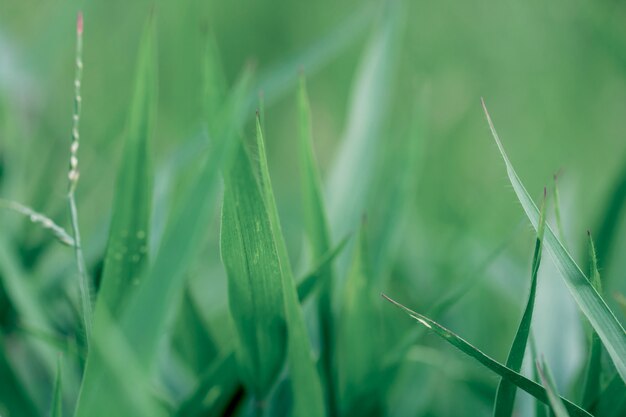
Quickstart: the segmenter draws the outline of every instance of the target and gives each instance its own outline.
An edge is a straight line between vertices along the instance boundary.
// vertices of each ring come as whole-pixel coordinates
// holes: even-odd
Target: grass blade
[[[542,244],[545,227],[545,206],[546,192],[544,188],[544,198],[540,212],[539,230],[537,234],[532,263],[531,276],[531,286],[526,306],[512,345],[507,358],[506,366],[516,372],[520,372],[523,361],[530,332],[530,328],[533,314],[536,290],[537,286],[537,278],[539,267],[541,262]],[[516,391],[516,386],[505,380],[501,379],[497,388],[493,415],[496,417],[510,417],[513,413]]]
[[[556,385],[552,376],[545,362],[544,362],[543,366],[537,362],[536,365],[538,372],[543,384],[546,389],[551,408],[555,416],[556,417],[570,417],[570,416],[563,402],[557,393]]]
[[[62,385],[62,365],[61,356],[59,356],[57,363],[57,370],[54,384],[52,404],[51,405],[51,417],[62,417],[63,413],[62,408],[63,408]]]
[[[535,417],[548,417],[548,408],[546,404],[536,399],[535,400]],[[538,356],[536,351],[536,347],[534,339],[531,332],[530,343],[530,351],[532,363],[535,364],[538,362]],[[541,382],[538,370],[536,366],[532,366],[532,374],[533,380],[537,382]]]
[[[98,304],[106,303],[108,309],[114,317],[120,317],[128,301],[139,287],[148,259],[148,245],[150,234],[153,171],[151,162],[150,149],[156,119],[157,103],[156,45],[154,21],[152,18],[143,34],[138,57],[134,88],[125,134],[125,140],[121,163],[118,173],[108,240],[98,300]]]
[[[0,381],[3,381],[0,385],[0,403],[9,415],[17,415],[27,417],[36,417],[41,415],[29,393],[16,373],[5,352],[7,352],[3,334],[0,332],[0,351],[3,352],[0,356]]]
[[[525,391],[545,404],[549,404],[548,396],[546,391],[543,387],[493,359],[451,331],[425,316],[415,312],[395,301],[383,294],[383,297],[401,309],[423,326],[432,331],[462,352],[478,361],[488,369]],[[582,416],[591,417],[589,413],[568,400],[562,399],[571,416]]]
[[[228,277],[228,293],[230,310],[238,337],[237,358],[241,377],[259,404],[264,401],[283,363],[286,352],[286,328],[280,264],[272,233],[272,229],[261,191],[256,180],[251,161],[243,145],[240,145],[233,165],[225,175],[225,185],[221,231],[221,255]]]
[[[299,149],[301,173],[302,203],[304,214],[306,236],[311,250],[312,258],[316,260],[321,259],[331,248],[331,240],[322,192],[321,179],[314,153],[313,145],[311,111],[304,76],[301,76],[299,86],[298,97],[300,136]],[[326,387],[326,397],[329,409],[332,415],[336,412],[336,405],[331,348],[333,344],[332,336],[333,332],[332,324],[333,320],[332,303],[331,293],[334,282],[332,262],[329,262],[325,269],[320,273],[324,277],[321,285],[318,306],[318,317],[320,329],[320,360]]]
[[[257,146],[259,158],[260,180],[268,213],[274,239],[279,257],[284,301],[285,314],[288,328],[287,357],[290,374],[293,402],[292,415],[299,416],[323,417],[326,415],[321,382],[312,353],[306,325],[301,307],[298,301],[297,290],[284,239],[281,228],[271,183],[262,131],[258,117],[256,121],[257,137]]]
[[[570,292],[581,310],[599,336],[623,380],[626,380],[626,334],[623,328],[605,302],[556,236],[548,224],[546,226],[545,239],[544,243],[547,250],[565,281]],[[483,106],[492,134],[507,168],[508,176],[518,198],[526,214],[533,226],[537,230],[539,213],[537,208],[517,175],[504,150],[491,119],[483,102]]]
[[[592,328],[591,335],[591,345],[587,365],[583,393],[583,397],[582,404],[588,411],[593,412],[592,406],[594,402],[600,395],[600,386],[602,371],[602,352],[603,348],[602,343],[597,333]],[[590,232],[588,232],[588,241],[590,264],[590,271],[591,283],[598,293],[602,295],[602,289],[601,278],[599,273],[595,246],[592,238]]]

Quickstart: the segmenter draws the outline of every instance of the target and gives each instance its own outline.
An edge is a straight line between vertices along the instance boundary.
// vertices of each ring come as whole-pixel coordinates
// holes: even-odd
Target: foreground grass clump
[[[109,219],[96,219],[97,227],[84,234],[80,195],[87,188],[79,176],[90,170],[79,151],[86,141],[81,132],[83,69],[83,17],[78,19],[67,204],[60,216],[43,214],[5,194],[0,204],[8,216],[24,216],[37,231],[38,257],[21,249],[18,232],[0,238],[0,300],[3,304],[0,341],[0,416],[35,416],[355,416],[454,415],[448,403],[459,403],[468,415],[536,415],[616,417],[626,414],[626,333],[612,308],[591,233],[586,240],[590,271],[586,275],[566,247],[559,190],[545,191],[538,208],[511,164],[484,103],[487,124],[506,167],[509,181],[534,232],[534,246],[523,286],[529,290],[508,298],[483,278],[496,259],[509,248],[506,240],[478,264],[451,255],[450,265],[472,272],[461,282],[437,276],[430,280],[412,256],[418,246],[409,240],[418,228],[428,255],[439,235],[415,220],[415,191],[430,149],[426,144],[432,97],[427,86],[414,89],[411,104],[396,112],[391,101],[407,28],[407,4],[391,0],[374,12],[368,8],[338,27],[350,35],[326,37],[292,61],[264,74],[249,65],[230,81],[214,35],[203,33],[201,120],[198,134],[177,144],[164,163],[155,161],[159,121],[163,112],[161,72],[159,24],[154,13],[147,19],[137,47],[134,77],[121,139],[114,144],[120,151]],[[305,78],[359,41],[365,42],[349,100],[345,133],[326,181],[316,156],[318,128]],[[566,379],[542,351],[537,326],[544,319],[536,308],[545,281],[561,279],[580,313],[574,318],[586,329],[588,340],[579,339],[580,349],[588,352],[588,359]],[[267,118],[279,97],[289,101],[295,115],[288,155],[293,155],[298,177],[296,216],[278,191],[277,170]],[[480,317],[481,334],[471,323],[472,314],[498,315],[498,296],[509,306],[512,327],[500,330],[488,317]],[[504,351],[472,344],[459,334],[503,341]],[[443,348],[433,333],[456,349]],[[554,213],[558,235],[548,221]],[[603,256],[612,239],[603,238]],[[555,273],[546,273],[548,262],[556,267]]]

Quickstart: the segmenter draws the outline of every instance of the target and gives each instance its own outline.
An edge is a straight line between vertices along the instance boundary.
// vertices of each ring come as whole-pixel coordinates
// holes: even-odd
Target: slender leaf
[[[544,190],[544,199],[541,207],[540,216],[539,229],[536,240],[532,263],[531,274],[531,283],[530,290],[526,306],[507,359],[506,366],[516,372],[520,372],[526,350],[534,308],[535,297],[537,285],[537,277],[541,259],[543,234],[545,229],[545,188]],[[494,417],[510,417],[513,413],[516,391],[516,386],[502,379],[501,379],[496,392],[496,398],[494,408]]]
[[[312,258],[316,260],[320,259],[331,249],[331,240],[322,192],[321,179],[314,153],[313,146],[311,111],[304,76],[301,76],[298,94],[299,120],[300,134],[299,149],[301,173],[302,204],[304,215],[306,236],[311,250]],[[318,312],[320,332],[320,361],[326,388],[326,398],[331,415],[336,413],[336,402],[331,349],[333,344],[333,316],[331,295],[334,282],[332,261],[321,273],[324,277],[320,290],[318,306]]]
[[[626,334],[623,328],[605,302],[553,232],[547,224],[544,244],[563,278],[574,299],[599,336],[623,380],[626,380]],[[518,198],[527,216],[536,230],[538,226],[539,211],[521,182],[507,156],[483,101],[483,106],[492,134],[507,168],[508,176]]]
[[[276,247],[278,252],[284,299],[284,305],[288,331],[287,355],[293,399],[293,406],[292,415],[299,416],[322,417],[326,415],[321,382],[312,353],[306,325],[301,307],[298,301],[297,290],[290,263],[286,245],[281,228],[271,183],[262,130],[257,116],[256,126],[257,132],[257,146],[259,157],[259,168],[262,188]]]
[[[51,408],[51,417],[63,417],[63,398],[62,391],[63,393],[62,384],[62,365],[61,356],[59,356],[57,364],[57,369],[54,386],[53,393]]]
[[[525,391],[545,404],[549,404],[548,396],[546,391],[543,387],[493,359],[485,354],[457,335],[429,318],[413,311],[395,301],[383,294],[383,297],[403,310],[419,323],[439,336],[462,352],[478,361],[485,367]],[[582,416],[591,417],[589,413],[570,401],[562,398],[569,413],[573,416]]]
[[[536,399],[535,400],[535,417],[548,417],[548,408],[546,404]],[[536,364],[538,360],[538,356],[536,351],[536,347],[534,338],[531,332],[530,343],[530,351],[532,363]],[[532,366],[532,377],[535,382],[541,382],[538,370],[536,366]]]
[[[601,341],[596,331],[591,330],[591,344],[587,363],[582,402],[584,406],[588,411],[593,412],[592,406],[594,402],[600,394],[600,385],[602,373],[602,353],[603,347]],[[602,287],[600,275],[598,269],[597,258],[594,243],[590,233],[588,231],[588,241],[590,264],[590,279],[593,286],[599,294],[602,294]]]
[[[555,416],[556,417],[570,417],[568,412],[563,402],[559,396],[557,392],[556,385],[547,365],[546,366],[545,361],[543,365],[536,363],[536,365],[538,372],[543,384],[546,389],[551,408]]]
[[[258,402],[264,401],[283,363],[286,352],[286,328],[280,262],[262,192],[256,179],[251,160],[243,145],[240,145],[233,166],[225,175],[225,185],[221,232],[221,255],[228,277],[229,306],[238,337],[237,358],[241,377]]]

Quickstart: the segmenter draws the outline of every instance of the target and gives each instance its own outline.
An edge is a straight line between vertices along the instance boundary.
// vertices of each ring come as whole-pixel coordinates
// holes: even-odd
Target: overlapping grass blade
[[[321,179],[314,154],[313,145],[311,111],[304,76],[301,76],[298,93],[299,121],[299,150],[301,175],[302,202],[306,236],[311,251],[312,259],[317,260],[322,258],[331,248],[331,240],[322,192]],[[324,276],[320,290],[318,306],[318,312],[320,332],[320,361],[326,388],[326,398],[329,409],[333,415],[336,409],[335,390],[331,349],[333,333],[332,289],[334,283],[332,262],[329,262],[325,270],[319,272]]]
[[[320,287],[326,285],[323,281],[329,278],[327,271],[331,266],[334,259],[336,259],[346,246],[346,245],[350,237],[346,237],[334,248],[324,255],[319,260],[303,278],[298,281],[297,291],[299,300],[303,302],[311,293],[316,287]]]
[[[382,384],[380,371],[381,367],[382,340],[369,336],[373,334],[379,334],[380,330],[377,326],[380,322],[378,298],[372,288],[371,270],[365,224],[362,224],[356,243],[351,267],[340,299],[335,338],[336,363],[335,365],[340,415],[375,415],[380,405],[376,402],[380,399],[377,390]],[[367,344],[363,345],[363,340],[368,340]]]
[[[543,387],[493,359],[451,331],[425,316],[415,312],[395,301],[383,294],[383,297],[403,310],[407,313],[421,325],[432,331],[462,352],[478,361],[485,367],[518,387],[544,403],[549,404],[547,393]],[[588,412],[566,399],[561,398],[571,416],[583,416],[588,417],[592,416]]]
[[[606,386],[601,392],[598,398],[596,398],[591,408],[595,410],[598,417],[614,417],[623,416],[626,411],[626,386],[619,376],[616,373]]]
[[[592,406],[594,402],[600,394],[600,387],[602,371],[602,352],[603,348],[602,343],[597,333],[592,328],[590,337],[591,344],[587,363],[583,394],[582,404],[588,411],[593,412]],[[591,235],[588,231],[588,243],[590,263],[590,277],[591,283],[598,293],[602,295],[602,287],[600,274],[598,270],[597,258],[594,243]]]
[[[213,416],[220,415],[226,405],[230,404],[244,391],[237,376],[237,365],[234,349],[226,349],[226,352],[214,361],[210,368],[203,372],[195,389],[179,406],[175,415],[179,417],[186,417],[206,415]],[[334,249],[323,257],[318,264],[299,281],[297,289],[299,299],[301,303],[305,302],[319,284],[323,272],[331,261],[338,255],[345,246],[347,237]],[[206,397],[211,399],[207,404]]]
[[[97,352],[88,356],[86,368],[76,412],[76,416],[95,416],[105,412],[109,399],[101,394],[101,384],[120,384],[119,378],[124,378],[123,374],[115,374],[115,369],[108,368],[106,362],[112,345],[101,332],[116,325],[109,320],[118,321],[140,287],[147,261],[149,230],[152,196],[152,173],[150,164],[149,147],[156,115],[156,37],[154,16],[150,16],[143,33],[138,54],[135,83],[126,130],[125,141],[112,213],[112,218],[100,290],[96,306],[94,323],[100,323],[103,328],[94,328],[102,345],[97,347]],[[126,396],[125,400],[117,400],[117,413],[128,413],[124,406],[132,407],[133,401],[132,396],[142,397],[137,393],[141,387],[135,387],[134,392],[116,391],[118,395]]]
[[[283,363],[286,352],[286,322],[283,297],[280,262],[262,192],[256,179],[250,157],[242,144],[239,148],[231,169],[225,173],[225,184],[221,231],[221,255],[228,277],[229,307],[238,336],[237,357],[241,377],[259,404],[264,401]]]
[[[63,417],[63,398],[62,391],[63,393],[62,382],[62,361],[60,355],[57,362],[57,370],[54,384],[52,401],[51,406],[51,417]]]
[[[97,304],[104,303],[114,317],[120,317],[128,301],[138,288],[148,261],[148,245],[150,233],[151,208],[153,188],[152,179],[154,175],[151,160],[150,148],[156,119],[157,103],[156,45],[154,20],[151,19],[143,35],[139,52],[134,89],[125,132],[125,138],[120,167],[118,171],[109,235]]]
[[[382,148],[385,144],[382,130],[389,106],[393,76],[400,50],[399,43],[403,32],[405,15],[403,1],[386,2],[378,26],[367,46],[354,81],[349,107],[349,113],[344,133],[331,170],[327,185],[327,195],[329,222],[335,239],[357,230],[368,200],[371,196],[368,192],[376,175]],[[338,263],[339,278],[344,275],[349,266],[349,256],[343,256]]]
[[[292,415],[297,416],[324,417],[326,414],[321,382],[312,353],[303,312],[298,301],[297,290],[286,246],[282,232],[271,183],[262,131],[258,117],[256,122],[257,136],[257,145],[259,160],[260,181],[276,247],[279,257],[280,273],[284,298],[284,305],[288,331],[287,355],[293,399],[293,406]]]
[[[544,403],[535,398],[535,417],[548,417],[548,406]],[[535,341],[533,336],[531,332],[530,343],[530,356],[533,364],[536,364],[538,361],[538,354],[537,356]],[[533,380],[537,382],[541,382],[538,370],[536,366],[532,366],[532,376]]]
[[[545,227],[545,200],[546,196],[544,188],[544,199],[541,207],[539,225],[534,251],[531,270],[531,284],[527,303],[506,361],[506,366],[511,369],[519,373],[522,365],[530,332],[530,328],[533,314],[536,290],[537,286],[537,278],[539,267],[541,262],[542,244]],[[510,417],[513,413],[516,391],[517,387],[505,380],[501,379],[497,388],[493,415],[496,417]]]
[[[622,379],[626,380],[626,334],[623,328],[605,302],[553,232],[548,224],[546,228],[544,244],[563,278],[574,299],[599,336],[613,361]],[[508,176],[518,198],[527,216],[536,230],[538,226],[539,211],[521,182],[507,156],[501,143],[494,126],[483,102],[483,106],[487,117],[492,134],[506,165]]]
[[[0,332],[0,351],[3,352],[0,356],[0,382],[0,403],[6,411],[12,415],[17,415],[27,417],[36,417],[41,415],[34,402],[30,394],[26,389],[21,380],[16,373],[6,354],[6,348],[3,335]]]
[[[557,392],[556,385],[550,371],[545,362],[542,365],[537,362],[536,365],[538,372],[543,384],[546,389],[551,409],[556,417],[570,417],[570,416],[563,402],[559,396]]]
[[[554,205],[554,211],[558,234],[561,241],[565,244],[566,243],[564,231],[562,223],[561,215],[561,211],[560,196],[558,185],[558,174],[553,175],[554,185],[553,193]]]

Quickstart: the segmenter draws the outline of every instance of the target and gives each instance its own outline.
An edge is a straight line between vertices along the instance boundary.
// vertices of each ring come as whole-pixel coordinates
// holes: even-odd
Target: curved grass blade
[[[51,405],[51,417],[62,417],[63,413],[62,406],[63,408],[62,385],[62,365],[61,356],[59,356],[57,363],[57,370],[54,384],[52,404]]]
[[[319,260],[303,278],[298,281],[297,291],[300,302],[303,302],[313,292],[315,288],[326,284],[321,281],[328,279],[327,271],[334,259],[336,259],[345,247],[350,237],[346,237],[333,249],[324,255]]]
[[[509,368],[519,373],[521,369],[530,332],[530,328],[533,314],[536,290],[537,286],[537,278],[539,267],[541,262],[542,244],[545,227],[545,206],[546,192],[544,188],[544,198],[540,211],[539,230],[537,234],[532,263],[531,274],[531,286],[526,306],[512,345],[507,358],[506,365]],[[493,413],[494,417],[510,417],[513,413],[516,391],[516,386],[501,378],[497,388],[495,404]]]
[[[626,380],[626,334],[623,328],[605,302],[553,232],[549,225],[546,225],[544,244],[577,304],[599,336],[623,380]],[[483,100],[483,107],[492,133],[506,166],[509,179],[526,214],[535,229],[538,227],[539,211],[517,175],[505,152]]]
[[[548,396],[546,391],[543,387],[493,359],[451,331],[425,316],[413,311],[383,294],[384,298],[401,309],[423,326],[432,331],[462,352],[478,361],[485,367],[491,371],[499,375],[534,397],[546,404],[549,404]],[[589,413],[570,401],[562,398],[565,405],[571,416],[580,417],[591,417]]]
[[[299,149],[301,173],[302,203],[304,214],[306,236],[311,250],[313,260],[321,259],[331,248],[331,239],[325,211],[320,175],[315,158],[313,147],[311,112],[305,80],[303,74],[300,79],[298,94],[299,120],[300,134]],[[331,349],[333,344],[333,327],[332,299],[331,295],[334,282],[332,262],[329,262],[325,270],[319,272],[324,278],[320,290],[318,305],[318,312],[320,331],[320,361],[326,388],[326,395],[329,411],[334,415],[336,411],[336,402]]]
[[[287,358],[290,376],[293,399],[293,406],[292,415],[297,416],[324,417],[326,414],[321,382],[312,353],[303,312],[299,303],[296,286],[285,243],[281,228],[271,183],[262,130],[258,116],[256,121],[257,137],[257,146],[259,158],[260,181],[276,247],[278,253],[284,301],[284,306],[288,332],[287,349]]]
[[[600,395],[600,386],[602,371],[602,352],[603,348],[602,343],[597,333],[592,328],[591,335],[591,345],[586,370],[583,394],[582,404],[588,411],[593,412],[592,406],[594,402]],[[593,286],[599,294],[602,294],[602,289],[601,278],[598,269],[597,259],[594,242],[589,231],[588,234],[588,241],[590,264],[590,278]]]
[[[563,402],[557,393],[556,385],[550,371],[545,362],[541,365],[538,361],[536,365],[538,372],[543,384],[546,389],[551,408],[555,416],[556,417],[570,417],[570,416]]]

